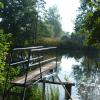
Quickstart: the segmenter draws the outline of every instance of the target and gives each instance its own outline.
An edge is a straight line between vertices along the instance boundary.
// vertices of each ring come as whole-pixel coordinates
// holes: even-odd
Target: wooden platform
[[[32,81],[37,80],[40,78],[40,68],[38,68],[28,73],[27,77],[26,84],[31,84]],[[44,64],[41,68],[42,75],[44,75],[48,73],[48,72],[56,67],[56,62],[52,61],[53,62],[50,62],[46,64]],[[24,76],[18,77],[14,80],[10,82],[13,84],[19,85],[23,85],[25,82],[25,74]],[[61,64],[59,63],[61,62],[57,62],[57,65]]]

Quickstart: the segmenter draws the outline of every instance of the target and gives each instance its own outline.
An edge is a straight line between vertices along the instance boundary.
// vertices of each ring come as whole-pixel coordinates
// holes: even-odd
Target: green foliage
[[[34,41],[36,39],[36,35],[37,33],[37,38],[46,37],[56,37],[60,36],[63,32],[62,31],[60,19],[61,19],[56,6],[50,7],[47,12],[46,14],[45,9],[44,3],[45,4],[44,0],[11,0],[1,0],[0,2],[0,6],[2,9],[0,11],[0,20],[1,18],[0,25],[0,29],[1,27],[4,31],[4,34],[8,34],[11,33],[12,35],[12,42],[14,47],[22,47],[34,45]]]
[[[100,31],[100,10],[99,6],[95,6],[97,5],[90,0],[85,0],[87,1],[81,0],[79,1],[81,1],[81,5],[79,11],[80,9],[80,12],[75,21],[75,31],[80,33],[80,34],[82,33],[87,35],[86,38],[86,39],[85,43],[89,45],[95,46],[96,48],[100,48],[100,33],[99,35]]]
[[[42,97],[43,99],[42,95],[43,95],[42,91],[43,93],[42,87],[40,87],[36,85],[33,86],[26,89],[26,91],[25,100],[43,100]],[[59,100],[59,88],[57,87],[52,86],[54,87],[49,86],[51,87],[48,88],[44,88],[48,90],[45,92],[45,100]],[[15,97],[15,100],[20,100],[20,97],[18,96],[9,96],[11,97],[7,99],[9,100],[13,100]],[[18,92],[18,87],[17,90]],[[15,88],[15,90],[16,90],[16,89]],[[20,90],[20,89],[19,88],[19,90]]]
[[[0,11],[0,18],[2,18],[1,22],[0,23],[1,26],[0,27],[3,28],[4,32],[4,33],[9,34],[9,33],[13,34],[13,43],[15,47],[22,46],[22,47],[31,45],[33,44],[37,29],[37,24],[38,16],[37,18],[38,14],[37,5],[41,5],[37,3],[40,3],[44,1],[42,0],[15,0],[2,0],[1,3],[4,4],[3,10],[2,8]]]
[[[61,45],[60,43],[61,47],[61,48],[65,48],[69,50],[82,50],[84,46],[83,43],[84,39],[84,35],[76,34],[71,33],[73,34],[70,35],[66,35],[61,38]]]
[[[55,88],[50,88],[50,100],[59,100],[59,89],[54,87]]]
[[[27,89],[26,91],[26,95],[25,100],[42,100],[42,89],[36,86],[34,86],[32,87]]]
[[[44,21],[39,21],[38,28],[38,34],[37,32],[38,36],[37,34],[38,37],[36,38],[46,37],[50,37],[54,34],[53,27],[51,24],[47,23]]]
[[[56,46],[60,44],[60,40],[59,39],[51,38],[42,38],[37,41],[37,45],[52,46]]]
[[[33,87],[27,89],[26,91],[26,95],[25,100],[42,100],[43,96],[42,98],[42,88],[37,86],[33,86]],[[48,97],[48,100],[59,100],[59,88],[54,86],[53,87],[51,86],[47,88],[45,89],[47,89],[46,94],[46,98],[45,96],[46,100],[47,100]]]
[[[94,11],[92,14],[92,12],[88,12],[85,19],[84,23],[84,27],[87,31],[88,29],[89,35],[88,40],[89,38],[88,43],[91,44],[96,44],[96,43],[100,45],[99,42],[100,44],[100,33],[99,35],[100,31],[100,10],[98,10]]]
[[[6,62],[6,56],[10,46],[11,42],[9,41],[11,37],[11,34],[6,34],[0,33],[0,96],[2,94],[3,90],[4,83],[6,78],[5,76],[6,72],[5,70]]]
[[[68,76],[65,74],[64,78],[66,82],[67,80],[68,82]]]
[[[4,6],[2,2],[0,2],[0,8],[4,8]]]
[[[37,37],[38,39],[42,37],[58,37],[63,33],[60,20],[61,20],[61,18],[59,14],[58,10],[56,6],[52,6],[54,7],[50,7],[44,15],[45,15],[45,18],[43,19],[39,19],[38,22],[38,28],[36,29],[38,29],[37,33]]]
[[[22,47],[29,46],[34,44],[34,38],[36,38],[35,34],[36,36],[37,31],[39,32],[38,35],[39,37],[45,37],[59,36],[61,32],[62,31],[61,26],[59,19],[60,19],[60,15],[58,13],[56,8],[52,8],[48,13],[48,19],[46,20],[41,19],[43,18],[39,18],[44,16],[41,14],[42,8],[44,5],[44,0],[0,0],[0,29],[3,29],[1,30],[0,31],[0,95],[2,95],[4,85],[6,77],[5,65],[6,67],[7,65],[6,60],[6,56],[8,53],[9,48],[10,50],[10,45],[11,43],[12,47]],[[26,100],[32,100],[34,96],[35,99],[38,100],[41,98],[41,93],[40,89],[34,88],[27,90]],[[13,76],[17,76],[19,73],[20,69],[19,68],[13,69],[15,68],[11,68],[10,71],[10,79],[16,78]],[[57,45],[58,40],[46,38],[45,40],[43,39],[46,46],[47,46],[49,42],[49,45]],[[13,98],[18,99],[13,96],[10,98],[13,100]],[[50,15],[53,17],[50,19],[49,18]],[[41,43],[42,39],[38,41]],[[37,28],[37,23],[38,25],[38,31]],[[51,21],[49,21],[52,20],[52,24]],[[39,23],[36,22],[39,21]],[[39,9],[37,8],[40,7]],[[55,12],[51,12],[52,11],[53,11]],[[51,14],[49,13],[52,13],[52,15]],[[53,15],[54,13],[54,16],[52,16]],[[14,90],[15,92],[15,87]]]
[[[62,30],[61,25],[61,21],[60,23],[61,18],[59,14],[58,10],[56,6],[52,6],[54,7],[51,7],[48,9],[47,18],[46,22],[51,25],[53,26],[53,32],[55,33],[51,34],[55,37],[59,37],[61,34]]]

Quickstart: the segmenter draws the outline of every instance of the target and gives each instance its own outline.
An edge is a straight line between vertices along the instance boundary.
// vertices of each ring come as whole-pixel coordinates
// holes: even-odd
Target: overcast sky
[[[62,29],[67,32],[73,32],[74,23],[73,22],[78,12],[77,12],[79,5],[80,5],[79,0],[45,0],[46,2],[46,8],[50,7],[54,5],[57,5],[59,12],[60,16],[61,14],[62,20],[61,21],[62,25]]]

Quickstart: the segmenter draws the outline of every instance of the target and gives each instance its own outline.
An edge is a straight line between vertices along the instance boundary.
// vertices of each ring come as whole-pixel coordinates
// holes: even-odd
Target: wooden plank
[[[18,62],[12,63],[9,65],[11,66],[20,64],[25,63],[29,61],[37,60],[43,58],[43,56],[38,57],[32,58],[28,60],[23,60]]]
[[[20,48],[14,48],[13,51],[22,50],[28,50],[33,49],[42,48],[44,46],[35,46],[33,47]]]
[[[60,83],[60,82],[51,81],[45,80],[45,83],[51,84],[62,85],[62,84],[65,85],[70,85],[75,86],[75,83],[68,81]],[[39,81],[42,82],[43,82],[43,80]]]
[[[28,73],[26,83],[28,83],[34,80],[37,80],[40,76],[40,68],[38,68],[34,70],[33,71]],[[55,68],[56,67],[56,63],[54,61],[52,62],[51,62],[42,66],[41,70],[42,74],[44,74],[50,71],[50,70]],[[16,78],[16,79],[10,82],[13,84],[24,84],[25,80],[25,74],[24,76]]]
[[[56,57],[52,57],[54,58],[51,58],[44,60],[40,62],[35,63],[30,65],[29,67],[34,66],[41,64],[42,64],[52,61],[56,59]]]
[[[36,51],[36,52],[48,50],[52,49],[56,49],[58,47],[49,47],[45,48],[33,49],[30,51]]]

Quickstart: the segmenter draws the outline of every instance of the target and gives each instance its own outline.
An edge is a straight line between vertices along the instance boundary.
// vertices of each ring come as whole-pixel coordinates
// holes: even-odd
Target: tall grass
[[[41,86],[35,85],[26,89],[26,93],[25,100],[43,100],[43,94],[42,96],[43,92],[42,94],[43,90],[43,88]],[[46,90],[45,93],[45,100],[59,100],[59,91],[58,87],[56,87],[52,86],[54,87],[50,86],[49,87],[44,89]],[[21,96],[14,95],[12,95],[10,96],[5,100],[21,100]],[[18,87],[16,91],[17,93],[19,91],[20,93],[20,89]]]
[[[26,95],[25,100],[42,100],[42,89],[41,88],[37,86],[32,86],[34,87],[31,87],[26,90]]]
[[[25,100],[42,100],[43,96],[42,93],[42,89],[43,91],[42,87],[34,86],[32,87],[27,89],[26,94]],[[44,89],[46,90],[45,93],[45,100],[59,100],[59,89],[60,88],[56,87],[52,86],[54,87],[50,86]]]
[[[49,100],[59,100],[59,91],[58,87],[50,87],[49,96]]]

